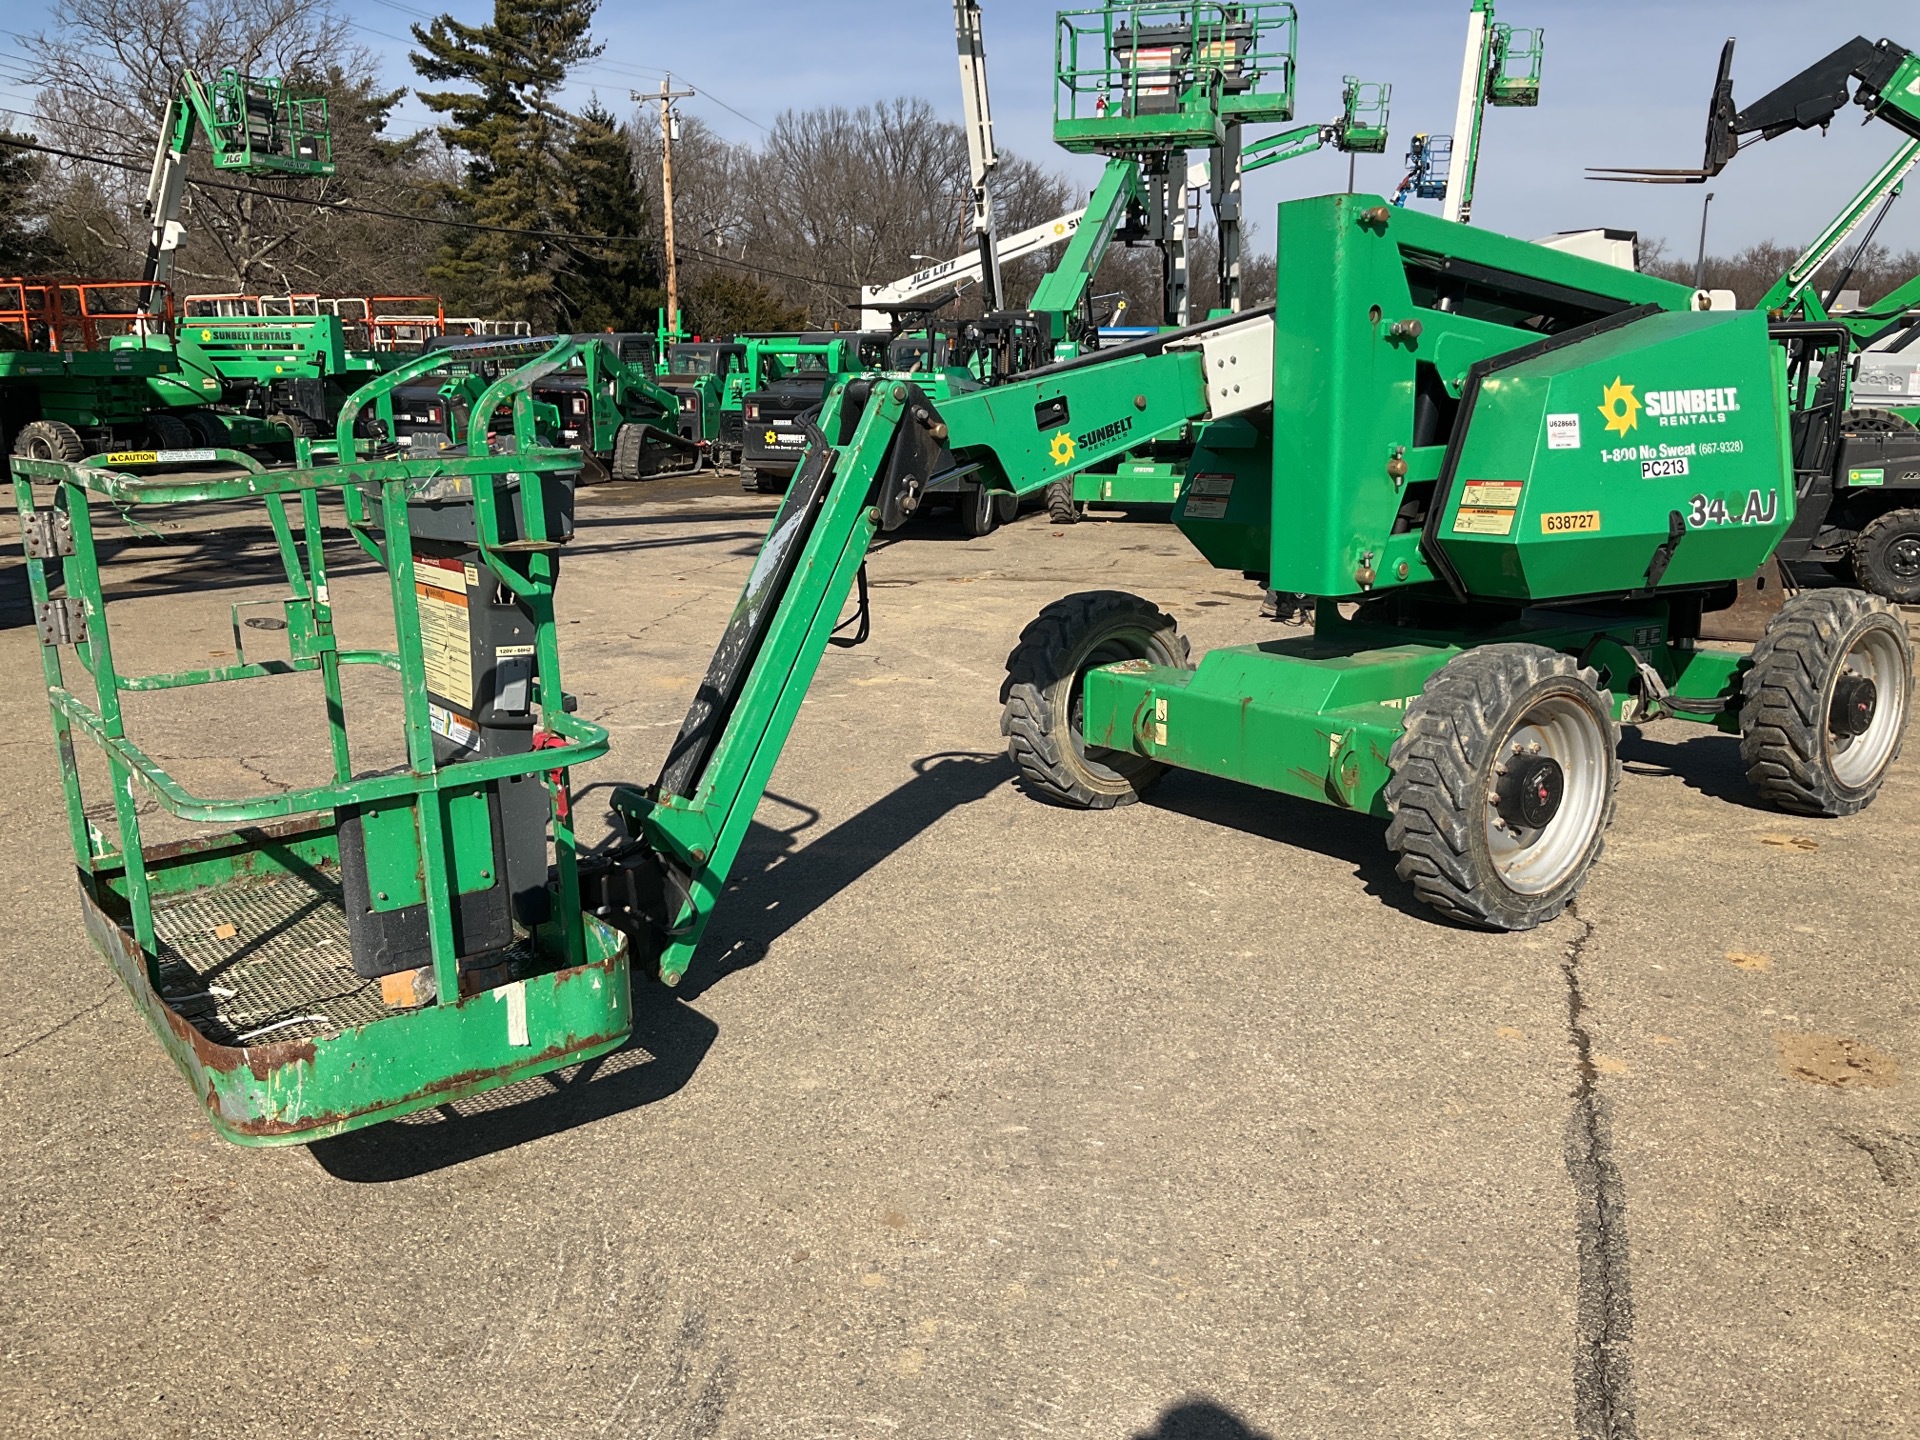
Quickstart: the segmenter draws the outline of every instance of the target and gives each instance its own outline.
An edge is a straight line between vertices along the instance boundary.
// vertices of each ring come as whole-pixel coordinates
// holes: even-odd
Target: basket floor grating
[[[389,1016],[377,983],[354,972],[340,884],[319,873],[248,880],[154,903],[161,998],[208,1039],[220,1045],[263,1044],[330,1036]]]

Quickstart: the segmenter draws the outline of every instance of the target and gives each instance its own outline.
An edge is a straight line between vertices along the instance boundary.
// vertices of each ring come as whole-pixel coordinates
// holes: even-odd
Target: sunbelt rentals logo
[[[1617,375],[1615,381],[1605,389],[1600,411],[1605,419],[1607,430],[1624,436],[1637,427],[1643,404],[1635,395],[1635,387],[1624,383]]]
[[[1737,386],[1648,391],[1643,397],[1636,394],[1636,387],[1618,377],[1604,389],[1600,410],[1608,431],[1623,436],[1638,428],[1642,412],[1663,428],[1683,428],[1727,423],[1730,416],[1740,411]]]

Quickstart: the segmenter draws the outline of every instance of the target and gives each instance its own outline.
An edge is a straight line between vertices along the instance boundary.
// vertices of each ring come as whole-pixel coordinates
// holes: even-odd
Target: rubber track
[[[1853,589],[1808,591],[1789,598],[1756,646],[1746,678],[1741,713],[1741,753],[1750,782],[1763,800],[1786,812],[1831,818],[1858,812],[1872,799],[1873,789],[1857,797],[1840,792],[1825,766],[1825,684],[1840,649],[1859,624],[1875,613],[1891,616],[1901,636],[1906,634],[1900,618],[1888,601]],[[1898,757],[1900,744],[1897,740],[1888,762]]]

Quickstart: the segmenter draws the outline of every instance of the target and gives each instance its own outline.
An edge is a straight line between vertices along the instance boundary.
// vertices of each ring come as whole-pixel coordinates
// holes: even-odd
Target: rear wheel
[[[1854,814],[1871,802],[1900,750],[1910,709],[1913,683],[1913,651],[1902,619],[1884,599],[1854,590],[1807,591],[1788,600],[1766,629],[1747,672],[1741,713],[1741,751],[1751,784],[1769,804],[1794,813],[1832,817]]]
[[[166,412],[157,412],[147,416],[147,431],[156,448],[162,450],[175,450],[192,448],[196,442],[194,434],[180,417]]]
[[[963,532],[970,538],[982,538],[997,529],[1000,522],[999,506],[995,493],[986,486],[969,486],[962,489],[958,498],[958,517]]]
[[[1902,604],[1920,603],[1920,509],[1898,509],[1881,514],[1862,528],[1853,545],[1852,577],[1862,589]]]
[[[273,414],[267,417],[270,423],[276,423],[285,427],[292,438],[313,440],[320,437],[320,428],[317,422],[303,412],[297,411],[286,411]]]
[[[76,430],[63,422],[50,420],[37,420],[24,425],[16,437],[12,449],[13,454],[40,460],[79,461],[87,454],[85,442]]]
[[[1070,478],[1049,483],[1046,490],[1046,503],[1051,523],[1058,525],[1076,524],[1080,517],[1080,511],[1073,494],[1073,483]]]
[[[1920,434],[1920,428],[1893,412],[1871,408],[1850,410],[1842,416],[1841,430],[1857,434],[1908,435]]]
[[[231,438],[224,420],[214,412],[206,410],[189,410],[179,417],[193,437],[194,443],[199,446],[219,448],[231,445]]]
[[[1531,644],[1498,644],[1472,649],[1439,669],[1408,707],[1406,727],[1390,754],[1388,847],[1398,856],[1396,871],[1422,901],[1459,922],[1491,930],[1524,931],[1556,918],[1574,898],[1604,846],[1605,831],[1613,815],[1619,770],[1610,701],[1597,687],[1597,676],[1564,654]]]
[[[1002,732],[1008,737],[1009,753],[1029,794],[1072,808],[1105,809],[1137,800],[1165,773],[1167,766],[1133,753],[1087,746],[1084,741],[1083,680],[1089,670],[1130,659],[1182,670],[1191,668],[1188,645],[1173,619],[1147,600],[1121,591],[1095,591],[1072,595],[1048,605],[1023,632],[1009,659],[1003,698]]]

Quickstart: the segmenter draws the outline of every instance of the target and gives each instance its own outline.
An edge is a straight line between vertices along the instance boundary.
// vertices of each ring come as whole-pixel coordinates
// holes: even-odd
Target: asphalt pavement
[[[1478,935],[1435,921],[1395,879],[1380,823],[1199,776],[1171,775],[1145,804],[1099,815],[1048,807],[1018,790],[997,729],[1002,666],[1021,628],[1047,601],[1083,588],[1133,589],[1177,615],[1196,649],[1273,638],[1250,584],[1207,567],[1173,529],[1144,516],[1057,527],[1033,514],[978,542],[938,523],[874,553],[871,640],[826,656],[696,967],[679,991],[643,990],[634,1045],[596,1066],[308,1147],[247,1151],[222,1141],[83,934],[17,545],[0,564],[1,753],[0,857],[13,899],[0,950],[0,1433],[24,1436],[716,1437],[1177,1440],[1379,1436],[1848,1437],[1920,1434],[1920,997],[1914,974],[1920,751],[1909,753],[1865,815],[1823,823],[1756,808],[1731,739],[1676,721],[1625,732],[1626,776],[1608,849],[1572,914],[1530,935]],[[562,660],[585,715],[613,731],[613,755],[574,776],[590,826],[614,780],[651,780],[731,608],[774,504],[721,478],[589,491],[561,581]],[[228,603],[273,596],[267,532],[192,512],[150,536],[115,532],[115,593],[131,663],[208,663],[232,649]],[[309,688],[252,681],[170,712],[166,696],[136,696],[136,731],[198,786],[236,794],[323,779],[327,756]],[[349,643],[379,644],[385,588],[345,544],[334,589]],[[348,695],[372,758],[392,743],[393,697],[371,680]]]

